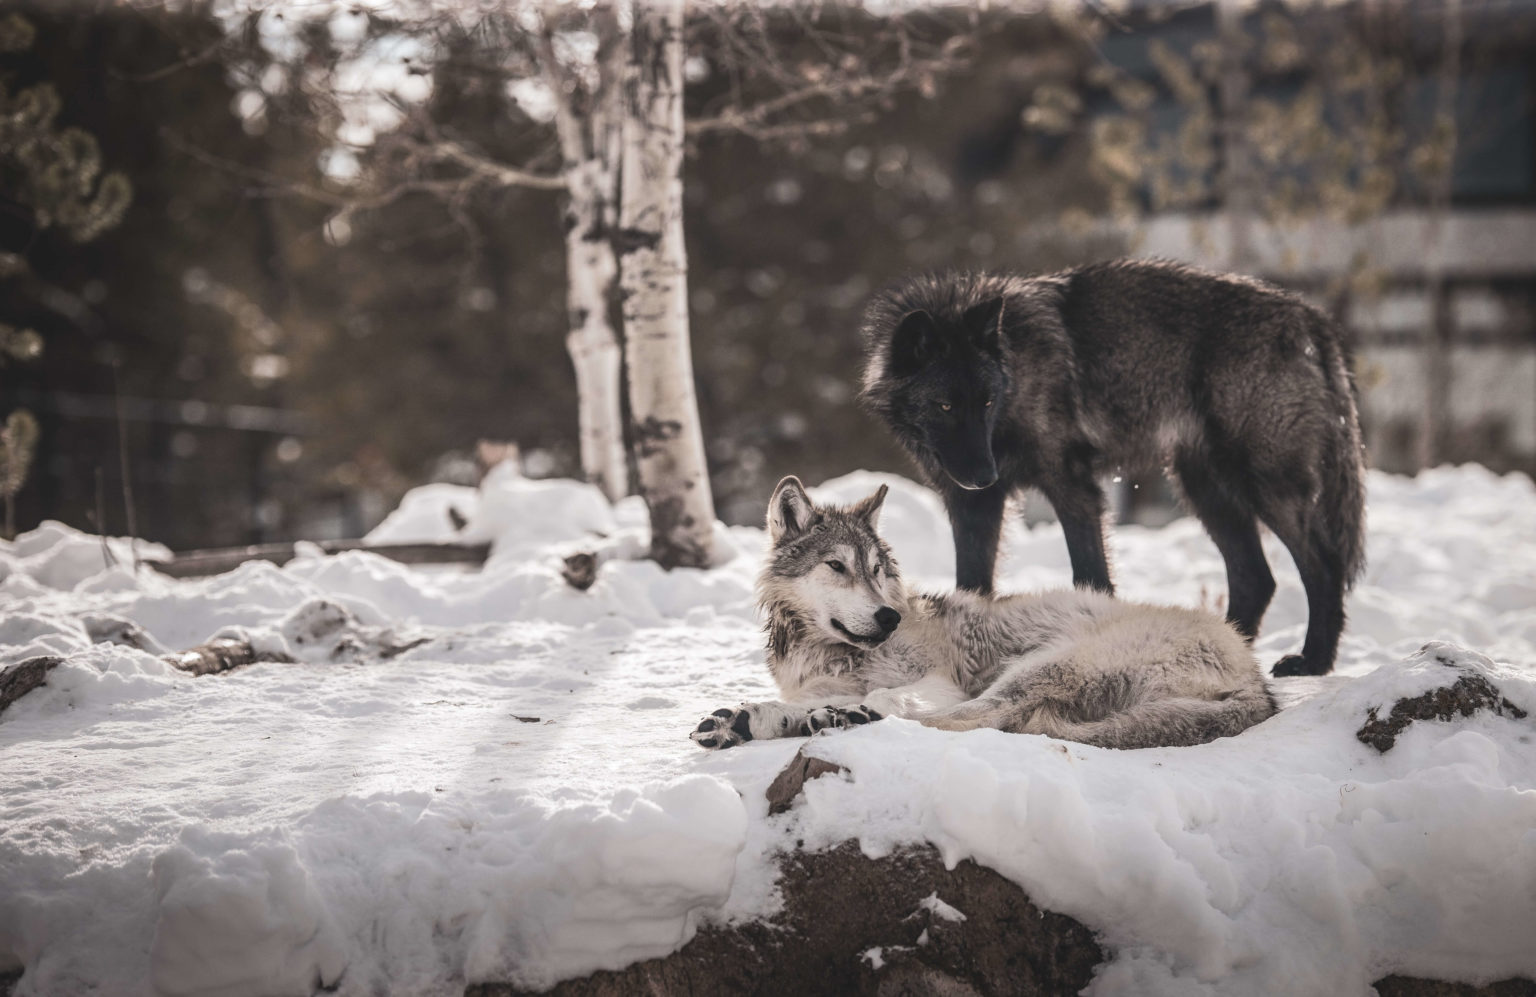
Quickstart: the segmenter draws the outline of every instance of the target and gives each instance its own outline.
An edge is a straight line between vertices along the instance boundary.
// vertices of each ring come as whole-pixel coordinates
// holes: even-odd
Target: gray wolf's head
[[[758,584],[759,601],[774,614],[792,613],[810,639],[868,648],[881,644],[896,629],[907,606],[905,590],[890,550],[877,533],[878,515],[888,490],[886,486],[851,507],[815,506],[797,478],[789,475],[779,483],[769,503],[767,522],[772,546]]]
[[[935,463],[960,487],[974,491],[996,483],[998,472],[991,438],[999,414],[1006,408],[1011,379],[1003,348],[1007,300],[994,280],[950,275],[915,280],[872,301],[866,320],[867,362],[863,394],[907,446]]]

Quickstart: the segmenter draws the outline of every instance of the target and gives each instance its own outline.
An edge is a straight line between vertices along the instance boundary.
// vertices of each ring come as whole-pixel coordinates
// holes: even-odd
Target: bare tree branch
[[[562,175],[533,173],[504,165],[467,149],[456,141],[447,140],[436,143],[432,151],[442,159],[454,162],[472,171],[474,175],[505,187],[522,187],[544,190],[564,190],[568,184]]]

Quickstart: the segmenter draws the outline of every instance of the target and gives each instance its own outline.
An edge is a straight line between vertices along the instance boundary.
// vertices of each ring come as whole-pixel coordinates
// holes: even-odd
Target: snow
[[[912,840],[914,830],[938,845],[948,863],[971,857],[1021,884],[1036,903],[1092,925],[1118,957],[1097,982],[1099,993],[1170,994],[1359,993],[1385,973],[1483,981],[1536,974],[1536,757],[1528,722],[1481,716],[1465,723],[1412,727],[1384,757],[1353,738],[1368,709],[1445,684],[1448,668],[1435,659],[1438,650],[1467,669],[1491,675],[1515,704],[1536,715],[1536,674],[1434,644],[1433,650],[1320,693],[1231,744],[1138,752],[1132,764],[1121,754],[987,732],[959,741],[902,720],[888,726],[885,738],[826,738],[815,753],[850,769],[855,778],[809,783],[800,833],[811,848],[857,837],[872,856]]]
[[[946,921],[958,923],[967,920],[967,915],[940,899],[936,892],[920,902],[920,908],[928,910],[935,916]]]
[[[407,567],[361,551],[327,557],[312,549],[283,568],[252,562],[219,577],[179,581],[131,569],[127,542],[103,542],[53,522],[0,547],[0,666],[47,653],[65,660],[0,718],[0,972],[25,967],[18,995],[123,994],[458,994],[467,980],[507,980],[530,988],[676,950],[704,923],[763,917],[776,910],[775,855],[801,841],[813,849],[856,838],[869,855],[930,842],[951,862],[970,857],[1020,883],[1037,903],[1087,923],[1112,955],[1089,989],[1096,994],[1360,994],[1389,972],[1479,982],[1536,971],[1536,720],[1491,715],[1411,725],[1383,755],[1353,735],[1371,712],[1475,672],[1536,718],[1536,490],[1528,479],[1471,466],[1369,480],[1370,567],[1353,594],[1337,676],[1277,683],[1287,710],[1240,737],[1196,748],[1117,752],[992,731],[947,734],[896,720],[817,737],[813,751],[850,771],[810,782],[803,805],[770,819],[762,791],[804,741],[757,742],[725,753],[701,753],[685,736],[702,713],[744,700],[772,698],[751,591],[764,546],[762,530],[717,526],[717,567],[668,573],[644,560],[645,509],[635,498],[610,506],[589,486],[494,471],[481,491],[437,485],[411,493],[372,540],[493,542],[485,570]],[[1118,528],[1111,542],[1124,595],[1220,609],[1225,568],[1198,524],[1183,518],[1162,529]],[[943,587],[952,569],[948,526],[934,494],[900,477],[857,472],[812,490],[818,500],[850,501],[889,483],[883,525],[910,580]],[[1006,537],[1004,588],[1060,586],[1070,575],[1059,528],[1012,526]],[[1306,603],[1289,558],[1265,539],[1279,588],[1257,648],[1266,665],[1300,644]],[[158,656],[231,634],[292,659],[194,679]],[[600,555],[597,583],[581,594],[560,579],[562,557],[581,549]],[[977,918],[934,895],[923,903],[936,918]]]

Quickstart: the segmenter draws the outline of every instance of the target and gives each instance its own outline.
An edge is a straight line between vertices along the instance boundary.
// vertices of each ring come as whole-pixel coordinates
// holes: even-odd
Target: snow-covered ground
[[[1466,467],[1370,480],[1370,568],[1353,594],[1337,677],[1280,683],[1288,710],[1238,738],[1190,749],[1114,752],[996,732],[944,733],[896,720],[818,737],[815,751],[852,772],[811,782],[801,808],[769,819],[761,792],[803,741],[758,742],[724,753],[703,753],[686,738],[700,714],[743,700],[772,698],[751,596],[763,532],[719,527],[720,566],[668,574],[641,560],[645,510],[633,499],[612,508],[590,487],[494,472],[482,492],[445,485],[417,490],[375,534],[380,541],[445,538],[450,505],[471,519],[466,538],[496,541],[484,571],[409,568],[364,553],[303,557],[282,569],[254,562],[217,578],[182,582],[103,566],[102,542],[51,524],[0,547],[0,666],[47,653],[66,657],[47,682],[0,715],[0,972],[25,967],[18,994],[308,994],[320,983],[345,994],[457,994],[466,981],[500,979],[533,986],[675,950],[703,920],[759,917],[774,910],[774,853],[802,839],[809,848],[857,837],[870,855],[920,841],[1000,870],[1039,902],[1093,927],[1114,956],[1092,985],[1099,994],[1362,994],[1387,972],[1478,981],[1536,973],[1536,721],[1492,716],[1412,726],[1384,756],[1354,738],[1369,709],[1448,683],[1443,657],[1487,676],[1536,719],[1536,491],[1528,479]],[[1222,562],[1196,522],[1184,518],[1160,530],[1120,528],[1112,541],[1123,596],[1217,608],[1225,590]],[[943,587],[952,575],[949,532],[936,496],[900,478],[859,473],[823,485],[817,498],[849,500],[890,482],[883,524],[910,581]],[[141,649],[90,641],[113,617],[134,622],[167,651],[234,630],[299,660],[195,679]],[[1010,532],[1002,586],[1021,590],[1065,584],[1070,574],[1059,529]],[[1257,648],[1265,666],[1301,644],[1306,603],[1289,558],[1267,542],[1279,589]],[[611,553],[590,592],[575,592],[559,578],[560,556],[580,548]]]

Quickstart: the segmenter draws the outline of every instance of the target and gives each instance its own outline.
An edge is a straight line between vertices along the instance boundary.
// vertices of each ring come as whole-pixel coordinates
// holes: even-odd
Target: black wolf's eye
[[[985,407],[991,408],[993,404],[993,400],[989,400],[985,403]]]
[[[833,559],[826,562],[826,564],[839,574],[843,574],[847,571],[846,567],[841,561]]]
[[[940,406],[941,410],[945,412],[950,412],[952,409],[952,405],[948,403],[941,403]]]

